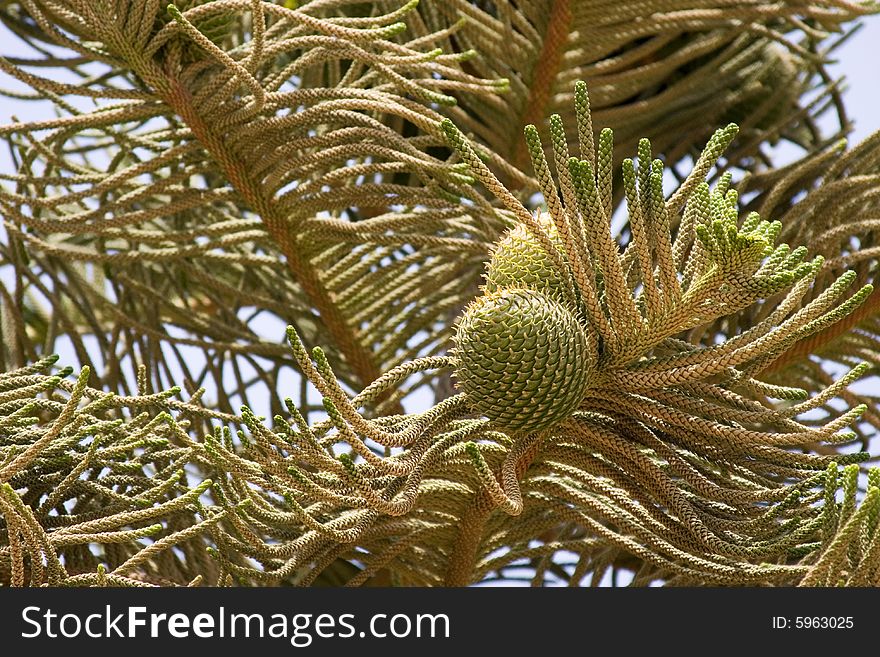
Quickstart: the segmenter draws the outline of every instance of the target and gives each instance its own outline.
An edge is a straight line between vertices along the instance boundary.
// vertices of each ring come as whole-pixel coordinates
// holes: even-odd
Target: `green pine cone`
[[[546,292],[553,296],[561,295],[565,289],[565,275],[555,267],[551,258],[541,246],[526,226],[518,223],[498,241],[487,269],[485,291],[492,292],[506,288],[529,288]],[[551,215],[542,211],[537,218],[539,223],[545,229],[554,245],[564,254],[564,249]]]
[[[500,428],[513,432],[531,432],[549,428],[570,416],[581,403],[593,369],[588,340],[583,328],[567,308],[549,296],[536,290],[519,288],[500,290],[478,298],[467,308],[456,328],[454,356],[456,361],[455,374],[458,388],[465,392],[473,408],[495,422]]]

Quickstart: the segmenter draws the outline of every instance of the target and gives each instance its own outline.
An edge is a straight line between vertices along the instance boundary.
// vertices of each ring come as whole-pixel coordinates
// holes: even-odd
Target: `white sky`
[[[842,46],[834,53],[835,63],[830,66],[829,72],[833,77],[844,76],[846,89],[844,97],[848,113],[855,124],[855,130],[849,141],[853,144],[880,128],[880,25],[880,16],[864,19],[862,27]],[[54,112],[49,104],[21,101],[0,97],[0,124],[8,123],[13,115],[18,115],[21,119],[50,118]],[[0,26],[0,54],[9,55],[30,56],[30,53],[22,52],[17,39],[11,37]],[[25,91],[25,87],[0,71],[0,87]],[[0,145],[0,171],[12,173],[8,151]],[[63,362],[74,364],[76,360],[73,355],[64,352],[64,345],[57,345]],[[431,399],[410,400],[414,409],[429,404]],[[51,71],[37,71],[43,75],[52,75]],[[278,332],[278,327],[273,327],[269,333]],[[3,271],[0,271],[0,285],[3,281]],[[84,98],[76,104],[89,103]],[[779,155],[785,157],[783,148]]]
[[[880,15],[863,19],[861,27],[834,54],[835,63],[830,66],[829,71],[832,76],[844,76],[846,91],[844,97],[848,112],[856,126],[850,142],[855,143],[880,128]],[[50,108],[33,103],[0,97],[0,123],[8,123],[13,114],[19,115],[21,119],[52,116]],[[30,56],[32,53],[22,51],[18,39],[12,36],[0,25],[0,55]],[[24,86],[0,71],[0,87],[25,90]],[[9,163],[5,153],[0,153],[0,170],[8,170]]]
[[[855,123],[855,130],[851,139],[852,144],[880,129],[880,15],[863,20],[862,28],[837,50],[834,56],[838,63],[830,68],[832,75],[844,75],[848,89],[845,93],[844,98],[849,114]]]

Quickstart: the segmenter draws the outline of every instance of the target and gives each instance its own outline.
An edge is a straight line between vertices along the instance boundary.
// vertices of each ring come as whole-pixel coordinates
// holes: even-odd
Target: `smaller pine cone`
[[[498,241],[487,269],[485,291],[492,292],[506,288],[529,288],[546,292],[554,296],[562,294],[566,287],[564,274],[555,267],[551,258],[541,246],[529,229],[524,224],[518,224],[512,228]],[[560,252],[564,254],[564,248],[552,218],[547,212],[541,212],[536,218]]]
[[[454,356],[457,386],[466,394],[472,407],[505,430],[512,432],[531,432],[549,428],[570,416],[581,403],[593,369],[588,340],[583,328],[568,309],[550,296],[536,290],[520,288],[499,290],[478,298],[467,308],[456,328]]]

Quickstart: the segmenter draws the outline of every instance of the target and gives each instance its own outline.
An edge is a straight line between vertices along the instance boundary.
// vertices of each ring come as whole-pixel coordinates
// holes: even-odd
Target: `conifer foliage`
[[[0,180],[0,586],[463,585],[505,580],[578,586],[608,581],[638,585],[880,585],[880,471],[869,467],[878,453],[878,397],[864,392],[880,363],[877,291],[880,136],[849,149],[838,139],[850,129],[837,85],[823,68],[839,34],[875,7],[851,2],[692,2],[237,0],[26,0],[0,2],[0,21],[22,46],[0,58],[9,96],[54,108],[53,118],[16,117],[0,128],[13,162]],[[799,161],[776,167],[767,147],[784,140],[803,150]],[[822,134],[815,118],[830,111],[839,119],[840,134]]]

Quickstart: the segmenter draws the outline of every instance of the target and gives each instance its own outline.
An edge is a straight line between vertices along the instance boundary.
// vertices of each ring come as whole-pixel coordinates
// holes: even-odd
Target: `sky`
[[[832,75],[844,76],[847,88],[843,97],[848,111],[855,124],[855,130],[851,139],[852,144],[880,129],[880,15],[864,20],[860,29],[834,53],[835,64],[829,68]]]
[[[851,138],[852,144],[880,128],[880,15],[863,19],[861,27],[831,55],[834,62],[828,69],[833,77],[844,77],[845,90],[844,98],[850,117],[854,120],[855,128]],[[49,107],[38,107],[33,103],[0,97],[0,124],[9,122],[12,115],[16,114],[23,118],[33,118],[37,116],[52,116]],[[18,44],[18,40],[10,36],[4,27],[0,25],[0,55],[25,55]],[[4,73],[0,71],[0,87],[20,89],[24,87]],[[0,153],[0,170],[8,171],[10,165],[6,153]]]
[[[859,28],[837,49],[832,54],[832,64],[827,68],[833,78],[843,77],[844,100],[849,116],[855,125],[849,143],[854,144],[880,128],[880,26],[880,15],[863,19]],[[9,123],[13,114],[23,119],[51,118],[54,112],[48,103],[35,103],[0,97],[0,124]],[[31,56],[31,53],[23,50],[17,39],[13,37],[0,24],[0,55],[15,56]],[[25,91],[26,87],[0,70],[0,88]],[[0,172],[10,172],[11,161],[5,148],[0,148]],[[828,129],[835,128],[833,116],[825,116]],[[786,150],[784,146],[781,154],[785,157]],[[792,149],[791,157],[796,153]]]
[[[833,53],[834,62],[827,68],[832,77],[843,77],[845,105],[855,127],[849,142],[853,144],[880,128],[880,70],[877,65],[880,58],[880,16],[865,19],[861,27]],[[33,103],[0,97],[0,125],[9,122],[14,114],[23,119],[51,118],[54,113],[48,103]],[[0,54],[26,56],[31,54],[23,52],[16,39],[4,34],[4,28],[0,25]],[[432,396],[425,394],[408,400],[407,406],[413,411],[431,404]],[[5,148],[0,147],[0,172],[13,173],[9,155]],[[25,90],[24,86],[0,71],[0,87]],[[798,151],[784,145],[777,150],[778,163],[797,156]],[[835,119],[831,116],[826,116],[829,131],[836,129]],[[266,334],[279,334],[279,326],[266,326]],[[64,360],[66,344],[55,345]],[[3,284],[3,271],[0,267],[0,284]],[[87,99],[80,99],[78,104],[89,103]],[[41,74],[51,76],[49,71],[40,71]],[[70,358],[68,362],[75,362],[76,358]]]

